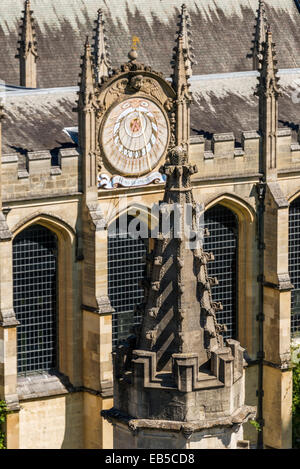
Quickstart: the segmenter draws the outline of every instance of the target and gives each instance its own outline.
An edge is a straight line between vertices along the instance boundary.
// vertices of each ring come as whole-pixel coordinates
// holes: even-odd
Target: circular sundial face
[[[129,98],[115,106],[109,113],[105,122],[102,133],[102,147],[109,162],[115,169],[124,175],[140,175],[149,172],[155,167],[167,148],[168,142],[168,124],[164,112],[153,102],[144,98]]]

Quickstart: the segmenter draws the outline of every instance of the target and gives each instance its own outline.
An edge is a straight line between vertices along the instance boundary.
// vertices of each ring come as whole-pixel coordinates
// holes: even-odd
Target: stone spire
[[[217,281],[207,276],[207,262],[214,259],[212,255],[204,252],[200,242],[191,241],[193,231],[199,233],[197,206],[194,202],[190,180],[191,175],[198,169],[189,163],[186,149],[175,147],[169,153],[167,163],[161,168],[167,177],[164,200],[160,207],[160,222],[153,255],[149,256],[150,278],[146,282],[145,302],[141,307],[143,321],[140,330],[136,329],[137,337],[132,336],[125,342],[121,343],[113,353],[114,367],[114,408],[105,410],[100,413],[114,425],[114,449],[128,448],[183,449],[191,448],[189,440],[193,434],[192,449],[220,448],[236,449],[243,438],[243,424],[255,416],[255,408],[244,405],[243,349],[237,341],[228,338],[224,344],[220,334],[221,328],[217,323],[215,312],[222,306],[212,302],[211,287]],[[170,219],[170,231],[163,229],[164,221]],[[190,218],[187,211],[190,206]]]
[[[95,89],[94,61],[93,60],[91,48],[88,37],[87,35],[84,47],[84,55],[80,58],[82,58],[81,71],[79,87],[80,85],[80,96],[86,105],[89,100],[90,95],[94,93]]]
[[[83,190],[86,198],[96,200],[97,186],[97,173],[96,138],[96,114],[97,106],[95,92],[95,86],[94,65],[91,48],[88,37],[87,36],[84,48],[84,54],[82,57],[81,72],[79,86],[80,87],[77,112],[78,110],[79,138],[79,145],[83,160]]]
[[[187,72],[188,76],[192,76],[192,66],[196,63],[194,57],[190,31],[191,27],[191,20],[185,4],[182,4],[181,9],[181,13],[179,16],[179,30],[178,34],[182,34],[183,40],[183,47],[185,51],[186,55],[186,60]]]
[[[188,80],[192,73],[193,57],[189,30],[190,26],[189,16],[185,5],[183,4],[181,8],[181,13],[179,16],[179,31],[177,32],[176,45],[174,49],[173,64],[173,70],[172,83],[177,95],[176,126],[177,146],[188,146],[189,141],[190,121],[190,106],[192,98],[189,88],[189,84]]]
[[[107,39],[105,35],[105,23],[103,19],[103,14],[102,9],[99,9],[97,19],[95,22],[96,24],[94,42],[94,53],[95,73],[96,81],[101,84],[101,78],[108,76],[111,68],[107,43]]]
[[[4,107],[3,105],[1,95],[0,97],[0,213],[2,210],[2,185],[1,181],[2,177],[2,167],[1,169],[2,163],[2,121],[4,118]]]
[[[200,240],[191,242],[191,249],[186,233],[199,233],[197,216],[200,212],[194,200],[190,182],[190,176],[197,172],[197,167],[190,164],[185,150],[181,147],[176,147],[169,153],[169,161],[160,169],[167,177],[165,193],[161,213],[161,228],[164,220],[170,219],[170,232],[165,234],[163,228],[155,242],[154,257],[151,261],[151,273],[142,328],[140,337],[139,348],[156,352],[158,370],[172,371],[172,355],[178,353],[197,353],[199,366],[208,361],[212,351],[217,349],[223,345],[222,338],[219,333],[221,329],[216,320],[216,310],[221,308],[221,304],[212,302],[211,291],[211,286],[217,283],[216,279],[208,277],[206,263],[214,257],[207,253],[203,252]]]
[[[18,50],[19,52],[16,58],[19,58],[20,66],[20,85],[31,88],[36,88],[37,84],[37,73],[36,62],[38,57],[36,44],[37,46],[34,23],[33,12],[30,5],[30,0],[25,0],[25,2],[21,27],[19,46]]]
[[[275,45],[272,41],[272,33],[269,26],[266,35],[266,40],[263,45],[260,73],[259,80],[255,94],[259,97],[259,130],[262,136],[261,159],[261,170],[264,174],[265,179],[273,178],[276,173],[277,163],[277,142],[278,120],[278,97],[282,95],[277,74],[278,71],[276,67],[277,63],[275,49]]]
[[[253,70],[259,70],[261,66],[260,62],[262,59],[263,44],[266,39],[266,34],[268,25],[267,24],[267,20],[265,12],[265,5],[263,0],[259,0],[259,7],[257,11],[257,18],[255,32],[253,52]]]

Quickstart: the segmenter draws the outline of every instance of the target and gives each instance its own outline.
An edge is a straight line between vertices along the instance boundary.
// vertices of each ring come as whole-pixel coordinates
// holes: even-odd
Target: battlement
[[[35,198],[57,195],[65,195],[78,192],[80,187],[79,153],[77,148],[63,148],[58,151],[56,166],[51,164],[52,158],[51,152],[46,150],[36,151],[29,151],[25,157],[25,165],[20,166],[19,157],[15,154],[7,154],[2,156],[2,193],[4,201]]]
[[[190,159],[192,163],[197,165],[199,171],[195,178],[199,177],[199,173],[203,177],[230,177],[236,175],[243,175],[259,173],[259,156],[261,137],[258,131],[244,131],[241,136],[241,145],[237,147],[235,137],[233,133],[227,133],[213,134],[211,141],[211,149],[206,151],[206,139],[202,136],[192,136],[190,139]],[[278,155],[277,165],[278,169],[293,170],[298,166],[300,171],[300,143],[292,142],[292,134],[290,129],[278,129],[277,135]]]

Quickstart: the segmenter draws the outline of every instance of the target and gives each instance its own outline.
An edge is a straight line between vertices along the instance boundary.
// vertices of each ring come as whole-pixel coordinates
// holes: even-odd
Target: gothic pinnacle
[[[80,80],[79,87],[80,85],[80,94],[84,97],[89,97],[89,101],[94,91],[95,80],[94,77],[94,64],[90,45],[88,36],[86,36],[84,47],[84,54],[82,57],[81,71]],[[86,98],[84,98],[84,102],[87,102]]]
[[[176,46],[174,49],[175,53],[173,56],[173,84],[174,88],[180,89],[185,81],[186,85],[188,80],[192,73],[192,66],[194,62],[194,57],[193,57],[189,30],[190,26],[190,19],[188,14],[187,9],[184,3],[181,8],[181,13],[179,16],[179,29],[177,33],[176,42]]]
[[[15,58],[19,58],[20,64],[20,82],[21,86],[32,87],[32,88],[36,87],[36,61],[38,57],[37,52],[37,46],[36,37],[34,25],[33,12],[31,9],[30,0],[25,0],[24,9],[23,11],[24,15],[22,19],[18,52]]]
[[[190,37],[191,35],[190,31],[191,25],[191,21],[185,4],[182,4],[181,9],[181,13],[179,17],[180,21],[179,24],[180,28],[179,30],[179,34],[182,35],[183,41],[183,47],[185,51],[186,59],[187,74],[190,76],[192,75],[192,66],[195,62],[193,53],[192,42]]]
[[[259,96],[262,94],[267,95],[274,94],[276,98],[281,95],[281,91],[279,83],[279,79],[277,75],[278,70],[276,66],[277,64],[276,56],[275,45],[272,41],[272,33],[269,25],[266,32],[266,39],[263,45],[262,54],[262,58],[260,61],[260,71],[259,82],[255,94]]]
[[[96,23],[94,42],[94,51],[95,75],[97,83],[100,83],[102,77],[108,77],[111,67],[111,66],[107,44],[107,40],[105,34],[105,23],[103,19],[103,10],[99,8]]]
[[[37,51],[35,37],[36,37],[34,25],[33,12],[31,9],[30,0],[26,0],[24,7],[24,17],[22,21],[21,42],[20,52],[23,52],[25,58],[30,52],[37,57]]]
[[[259,0],[259,7],[257,11],[257,18],[255,34],[254,40],[253,55],[253,70],[259,70],[261,66],[260,61],[262,58],[262,54],[263,44],[266,39],[266,33],[268,25],[266,16],[265,11],[265,5],[263,0]]]

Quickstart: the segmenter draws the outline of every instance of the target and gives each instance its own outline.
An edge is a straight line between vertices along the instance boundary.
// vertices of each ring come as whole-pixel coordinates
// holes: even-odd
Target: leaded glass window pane
[[[216,313],[218,322],[227,326],[227,332],[222,335],[226,338],[236,338],[237,334],[237,221],[236,217],[232,211],[221,205],[217,205],[206,211],[204,215],[205,225],[210,232],[210,236],[204,238],[204,250],[213,253],[216,259],[212,262],[208,263],[208,274],[212,277],[217,277],[219,285],[212,287],[212,295],[213,301],[220,301],[223,306],[223,310]]]
[[[134,325],[140,324],[141,320],[141,316],[135,311],[135,306],[141,303],[144,297],[144,290],[139,282],[144,278],[145,270],[145,258],[147,241],[140,238],[136,239],[130,238],[127,227],[133,217],[128,216],[125,225],[125,231],[121,229],[120,219],[113,228],[116,228],[116,236],[113,237],[112,228],[109,229],[108,246],[108,290],[109,296],[112,306],[115,310],[112,320],[112,333],[113,347],[115,347],[120,340],[125,339],[129,336]]]
[[[300,336],[300,198],[297,198],[291,203],[289,213],[289,272],[292,285],[293,284],[294,288],[291,293],[291,334],[294,336]]]
[[[48,371],[56,367],[57,353],[57,319],[56,315],[57,301],[57,263],[56,259],[57,241],[56,236],[43,226],[37,224],[26,229],[16,236],[13,245],[13,300],[16,317],[20,324],[17,328],[17,365],[18,373],[25,374],[29,372]]]

